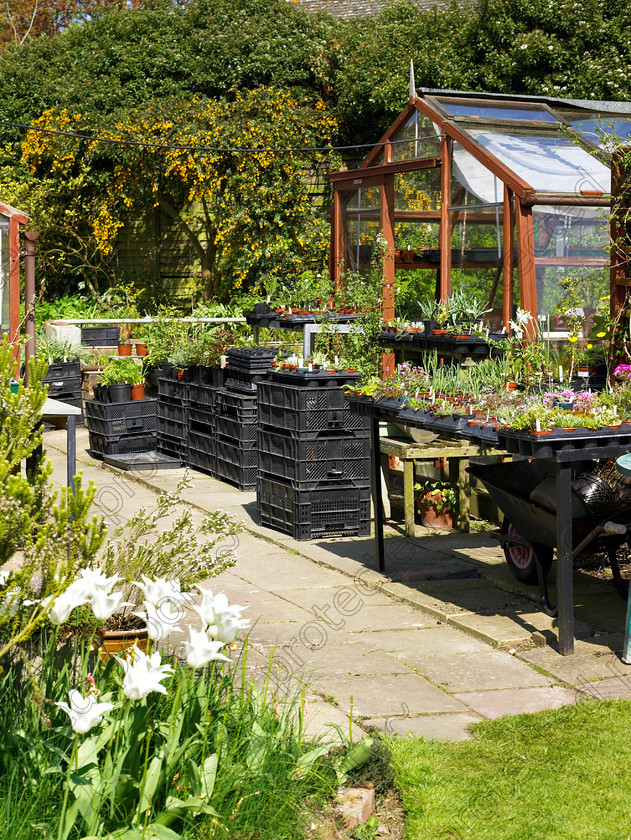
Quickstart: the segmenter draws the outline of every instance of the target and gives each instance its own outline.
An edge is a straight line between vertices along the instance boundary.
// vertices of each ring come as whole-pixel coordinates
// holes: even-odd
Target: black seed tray
[[[210,410],[214,410],[216,389],[214,386],[191,383],[189,387],[189,403],[191,407],[202,407]]]
[[[298,368],[294,370],[277,368],[272,375],[270,382],[313,388],[352,385],[358,380],[360,375],[357,371],[337,371],[321,369],[309,371],[305,368]]]
[[[372,399],[367,397],[352,395],[347,395],[346,399],[350,410],[353,415],[360,415],[367,431],[369,428],[369,419],[377,414],[377,407],[376,402]]]
[[[136,435],[108,436],[89,431],[89,437],[90,449],[92,456],[101,459],[107,455],[114,455],[150,451],[156,450],[157,440],[156,433],[148,433]]]
[[[288,534],[298,540],[308,540],[331,535],[350,535],[365,536],[370,534],[370,487],[359,488],[350,486],[313,490],[302,490],[268,477],[260,475],[258,480],[257,493],[257,511],[259,523]]]
[[[502,430],[499,434],[500,444],[510,453],[542,458],[553,457],[555,453],[562,451],[589,449],[611,445],[618,445],[631,446],[631,424],[625,423],[618,428],[602,428],[595,430],[578,429],[572,432],[561,430],[554,430],[548,434],[538,435],[510,430]]]
[[[222,388],[217,391],[216,396],[216,411],[217,415],[234,419],[242,423],[251,424],[257,422],[258,412],[257,394],[243,394],[231,392],[226,388]]]
[[[66,379],[72,377],[81,377],[81,364],[79,359],[76,360],[64,362],[54,362],[50,363],[43,381],[48,382],[58,379]]]
[[[209,407],[195,407],[191,406],[188,413],[190,428],[198,431],[203,434],[209,435],[214,434],[216,426],[216,416],[213,410],[210,410]]]
[[[76,398],[81,396],[81,380],[80,376],[72,376],[72,377],[49,379],[43,381],[48,387],[48,396],[59,399],[62,394],[66,396]]]
[[[226,437],[240,443],[255,446],[257,442],[258,424],[249,424],[241,423],[234,419],[221,416],[216,416],[216,431],[218,435]]]
[[[497,446],[499,443],[499,433],[498,426],[492,422],[490,423],[476,424],[472,426],[466,426],[460,431],[460,435],[487,445]]]
[[[304,489],[314,489],[319,485],[328,482],[351,484],[355,486],[367,486],[370,482],[370,462],[371,442],[369,436],[359,437],[340,435],[307,439],[284,435],[260,429],[258,443],[260,472],[287,481]]]
[[[159,399],[165,398],[169,400],[176,401],[182,403],[188,403],[190,396],[190,386],[188,382],[175,379],[171,379],[160,377],[158,380],[158,395]]]
[[[108,403],[95,400],[85,400],[85,412],[88,428],[98,434],[107,435],[138,434],[142,432],[157,432],[157,401],[152,399],[136,400],[117,403]]]
[[[367,430],[367,420],[361,415],[351,411],[343,391],[337,387],[308,388],[281,384],[271,381],[259,384],[258,393],[258,417],[259,425],[298,433],[317,432],[328,430],[363,431]]]
[[[81,341],[83,345],[90,346],[114,346],[118,345],[120,338],[120,330],[118,326],[94,326],[90,327],[81,327]]]
[[[277,350],[263,347],[256,347],[254,348],[245,348],[241,349],[237,348],[228,350],[226,355],[228,368],[238,368],[246,372],[261,373],[267,372],[270,368],[271,362],[277,355]]]

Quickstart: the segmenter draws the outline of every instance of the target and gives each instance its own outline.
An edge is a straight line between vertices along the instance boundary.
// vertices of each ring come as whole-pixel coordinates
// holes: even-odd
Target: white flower
[[[164,578],[158,578],[152,580],[143,574],[143,582],[134,581],[134,583],[143,593],[145,597],[145,601],[157,607],[168,600],[179,602],[183,599],[183,595],[180,590],[180,582],[178,578],[168,580]]]
[[[217,624],[222,615],[227,614],[232,616],[237,619],[240,618],[240,613],[247,607],[236,605],[229,605],[227,597],[224,593],[218,593],[214,597],[211,590],[196,586],[202,594],[202,603],[198,606],[193,607],[202,620],[204,627],[208,627]]]
[[[88,594],[96,590],[110,592],[112,588],[121,578],[117,575],[107,577],[102,571],[100,567],[96,569],[82,569],[79,574],[76,583],[82,582],[85,586]]]
[[[71,720],[71,724],[74,731],[80,734],[84,734],[98,724],[103,714],[114,708],[114,705],[108,702],[98,703],[95,697],[92,694],[85,698],[76,688],[69,691],[70,706],[64,702],[58,702],[55,704],[68,714]]]
[[[116,592],[109,595],[106,590],[98,589],[91,595],[90,603],[94,616],[98,619],[104,621],[110,618],[116,612],[125,606],[130,606],[131,602],[121,602],[123,592]]]
[[[148,601],[144,602],[146,612],[138,612],[132,613],[140,618],[147,624],[148,634],[149,638],[156,641],[161,640],[173,632],[182,632],[180,627],[176,624],[182,615],[181,609],[173,608],[172,601],[164,600],[157,607]]]
[[[188,665],[194,668],[199,668],[214,660],[230,661],[230,659],[223,654],[219,653],[220,648],[224,646],[223,642],[209,639],[205,632],[195,630],[189,625],[190,641],[184,643],[185,651]]]
[[[215,623],[206,627],[206,631],[210,637],[225,644],[229,644],[235,639],[239,632],[247,627],[251,623],[246,619],[241,619],[229,613],[216,614]]]
[[[63,592],[53,600],[51,608],[48,615],[51,622],[55,625],[63,624],[68,618],[73,609],[88,602],[89,596],[82,581],[75,581]]]
[[[143,698],[153,691],[166,694],[166,688],[160,684],[161,680],[173,673],[172,667],[168,665],[161,665],[160,652],[155,652],[149,657],[135,645],[132,649],[131,662],[116,657],[117,661],[122,665],[125,671],[123,682],[123,692],[129,699],[138,700]]]

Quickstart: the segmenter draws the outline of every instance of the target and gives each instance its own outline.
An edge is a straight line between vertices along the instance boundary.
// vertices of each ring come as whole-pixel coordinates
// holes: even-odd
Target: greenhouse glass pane
[[[426,117],[416,111],[397,134],[392,139],[392,161],[398,161],[410,160],[419,158],[436,156],[440,154],[440,140],[438,128]]]
[[[441,198],[441,183],[440,168],[397,173],[394,177],[394,192],[395,210],[412,211],[439,210]]]
[[[504,186],[502,182],[471,154],[454,141],[452,160],[452,173],[458,183],[464,187],[467,193],[473,196],[482,203],[497,203],[503,201],[504,191]],[[452,186],[452,203],[461,204],[465,203],[458,195],[458,190]]]
[[[566,136],[560,135],[511,134],[470,129],[469,134],[484,148],[495,156],[537,191],[578,195],[583,190],[595,190],[610,193],[610,170],[593,156]]]
[[[618,141],[628,141],[631,136],[631,117],[623,119],[604,115],[595,119],[576,119],[571,121],[572,127],[588,140],[598,145],[602,148],[611,148],[616,146]]]
[[[532,108],[525,106],[501,104],[496,105],[469,103],[450,102],[440,101],[444,108],[451,114],[455,116],[464,116],[482,119],[533,121],[537,122],[558,123],[558,121],[551,113],[544,109]]]

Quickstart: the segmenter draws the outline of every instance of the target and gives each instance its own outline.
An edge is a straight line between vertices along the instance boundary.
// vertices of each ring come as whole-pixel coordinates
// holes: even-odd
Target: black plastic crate
[[[58,399],[62,394],[69,397],[80,397],[82,388],[80,376],[73,376],[69,377],[57,377],[53,379],[48,379],[42,380],[48,386],[48,396]]]
[[[185,447],[187,444],[189,429],[188,423],[163,418],[158,413],[157,422],[157,432],[159,437],[165,436],[179,442],[180,447]]]
[[[172,425],[165,429],[160,427],[161,422],[159,417],[158,422],[157,442],[156,447],[158,451],[171,456],[179,458],[185,461],[188,453],[188,449],[187,438],[180,437],[181,430],[175,430],[175,433],[169,433],[174,431]]]
[[[157,399],[157,416],[163,420],[181,424],[188,424],[189,412],[188,404],[184,404]]]
[[[272,367],[266,373],[255,373],[229,367],[226,371],[225,387],[229,390],[239,391],[247,394],[252,393],[256,393],[259,383],[268,379],[272,372]]]
[[[215,406],[217,415],[224,417],[231,418],[245,424],[253,424],[257,422],[258,412],[258,403],[256,394],[250,395],[231,392],[225,388],[217,389]]]
[[[188,397],[190,406],[201,407],[209,409],[214,409],[216,400],[215,397],[217,388],[213,386],[191,383],[189,387]]]
[[[226,355],[228,363],[250,369],[254,367],[267,367],[270,363],[277,355],[277,350],[273,348],[259,347],[253,347],[251,348],[232,348],[228,350]]]
[[[300,485],[302,489],[313,489],[325,483],[350,484],[354,486],[368,486],[370,482],[370,465],[371,441],[369,436],[355,437],[350,435],[322,436],[310,439],[285,435],[260,429],[258,439],[260,472],[287,481],[291,481],[294,486]]]
[[[81,341],[83,345],[90,346],[114,346],[118,345],[120,338],[120,330],[118,326],[92,326],[88,327],[81,327]]]
[[[79,359],[76,360],[63,362],[54,362],[50,363],[43,381],[48,382],[60,378],[81,377],[81,364]]]
[[[324,369],[316,365],[311,371],[304,367],[287,368],[278,366],[273,373],[273,381],[294,386],[308,386],[309,388],[354,385],[361,375],[355,370],[330,370]]]
[[[234,443],[221,439],[217,439],[215,445],[215,461],[214,470],[217,478],[234,484],[242,491],[255,491],[258,473],[258,456],[256,448],[248,449]]]
[[[257,511],[259,523],[288,534],[299,540],[308,540],[325,536],[344,535],[366,536],[370,534],[370,487],[346,487],[311,490],[294,489],[291,485],[260,475],[257,488]]]
[[[160,377],[158,380],[158,398],[184,403],[188,403],[190,396],[190,385],[188,382],[176,379],[171,379]]]
[[[93,457],[102,459],[105,456],[150,451],[156,450],[157,442],[156,432],[136,435],[108,436],[89,431],[90,450]]]
[[[286,385],[272,381],[260,383],[258,390],[258,419],[260,426],[300,433],[315,432],[330,430],[365,431],[368,429],[367,418],[351,411],[343,391],[337,387],[320,387],[314,388]]]
[[[192,467],[202,470],[212,475],[215,475],[215,445],[214,436],[201,433],[192,430],[189,435],[188,445],[187,464]]]
[[[154,398],[116,403],[108,403],[95,400],[86,400],[85,411],[88,428],[98,434],[107,435],[138,434],[142,432],[157,432],[157,402]]]
[[[242,423],[234,419],[221,416],[215,417],[215,426],[217,435],[229,438],[243,445],[247,445],[251,448],[257,446],[258,424],[252,424]]]
[[[216,423],[216,416],[214,412],[207,407],[189,407],[189,429],[196,430],[204,434],[211,435],[215,433]]]

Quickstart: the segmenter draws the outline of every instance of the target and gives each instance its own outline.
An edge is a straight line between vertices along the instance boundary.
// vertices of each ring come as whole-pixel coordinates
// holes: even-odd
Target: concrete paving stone
[[[535,628],[529,629],[514,615],[480,616],[474,613],[457,616],[450,617],[450,623],[476,638],[489,644],[495,644],[501,647],[511,647],[530,642],[532,633]]]
[[[417,669],[418,662],[429,656],[433,656],[452,653],[457,654],[469,654],[489,651],[487,645],[458,630],[445,625],[438,627],[429,627],[421,629],[407,630],[395,630],[387,629],[361,633],[362,643],[369,645],[376,650],[386,650]]]
[[[312,739],[328,743],[344,743],[337,730],[330,724],[337,724],[341,729],[345,739],[352,738],[353,743],[360,743],[366,736],[366,732],[354,723],[350,722],[349,716],[336,707],[319,699],[312,698],[307,700],[304,708],[303,723],[303,739],[308,740]]]
[[[295,665],[294,674],[301,672],[309,682],[312,678],[324,676],[365,675],[385,675],[399,673],[410,673],[409,667],[388,653],[373,650],[368,646],[361,644],[352,645],[328,644],[316,650],[310,650],[304,647],[292,647],[291,658]]]
[[[393,598],[376,590],[358,589],[352,580],[346,579],[346,583],[340,586],[330,587],[299,589],[282,589],[282,597],[312,612],[316,610],[330,610],[333,616],[337,611],[336,603],[343,605],[346,610],[364,607],[368,605],[391,605],[395,602]]]
[[[242,614],[244,618],[248,618],[253,624],[280,624],[284,623],[305,624],[313,620],[313,615],[299,606],[279,598],[271,601],[265,600],[254,601],[248,605],[248,609]]]
[[[468,705],[475,712],[490,720],[509,715],[532,713],[574,704],[578,697],[575,691],[557,686],[551,686],[544,688],[540,687],[473,692],[454,695]]]
[[[620,699],[631,700],[631,678],[627,676],[622,676],[609,679],[605,679],[575,687],[582,698],[590,699],[603,700]]]
[[[536,648],[520,653],[518,657],[543,669],[557,680],[575,686],[592,681],[616,677],[625,677],[631,679],[631,667],[622,663],[618,655],[608,644],[620,642],[619,651],[622,646],[622,637],[618,635],[611,637],[602,637],[602,644],[595,639],[575,642],[575,653],[570,656],[563,656],[551,647]]]
[[[343,710],[350,714],[352,697],[352,714],[370,718],[430,713],[466,711],[466,707],[459,701],[416,674],[409,673],[384,676],[377,679],[373,676],[324,676],[317,679],[312,685],[314,690],[326,697],[333,697]]]
[[[327,588],[348,585],[348,578],[337,572],[315,565],[306,559],[290,555],[281,558],[269,559],[261,558],[261,562],[257,564],[250,558],[239,566],[239,576],[263,588],[267,588],[271,591],[279,593],[283,590]]]
[[[359,633],[372,630],[376,627],[383,626],[393,629],[399,629],[403,630],[426,627],[432,624],[431,618],[415,608],[400,604],[393,603],[385,605],[374,605],[367,603],[353,615],[343,614],[340,610],[338,622],[343,622],[341,629],[350,632]]]
[[[352,644],[361,640],[359,634],[349,633],[343,630],[335,630],[323,622],[313,619],[307,623],[299,622],[294,622],[276,625],[261,623],[256,625],[249,630],[248,635],[251,642],[261,647],[288,647],[292,645],[309,649],[318,649],[330,644]]]
[[[626,615],[626,602],[612,589],[600,595],[594,595],[588,594],[582,597],[575,598],[575,617],[590,623],[593,628],[616,632],[625,627]]]
[[[484,578],[478,577],[476,578],[456,578],[425,581],[407,581],[415,587],[415,591],[421,591],[428,595],[449,598],[449,593],[453,591],[456,594],[462,591],[470,591],[488,588],[488,583]]]
[[[211,589],[213,593],[222,592],[226,595],[230,603],[240,604],[264,601],[276,601],[282,603],[282,599],[277,595],[268,591],[243,582],[232,574],[225,572],[215,578],[211,578],[203,586]],[[224,579],[224,575],[228,576]]]
[[[475,655],[465,654],[448,654],[429,657],[424,661],[419,669],[422,674],[438,685],[451,692],[460,692],[506,688],[520,688],[551,685],[551,680],[531,668],[525,663],[502,651],[489,650]]]
[[[469,728],[471,724],[475,723],[481,720],[480,716],[468,712],[434,715],[408,716],[365,719],[362,724],[367,727],[372,727],[391,735],[422,737],[428,740],[451,741],[457,741],[470,740],[473,736]]]

